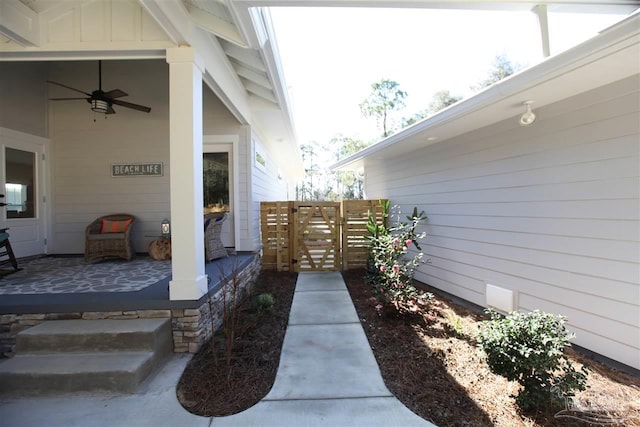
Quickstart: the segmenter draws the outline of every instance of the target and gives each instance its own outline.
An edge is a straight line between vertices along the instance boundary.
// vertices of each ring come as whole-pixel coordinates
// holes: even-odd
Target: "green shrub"
[[[272,312],[274,307],[275,301],[273,295],[269,293],[264,293],[257,296],[256,303],[257,310],[259,314],[263,314],[268,312]]]
[[[419,213],[415,207],[412,214],[406,217],[409,223],[401,222],[399,208],[394,205],[395,226],[387,227],[384,223],[388,217],[389,201],[381,201],[383,209],[383,224],[378,224],[370,212],[367,227],[369,234],[369,269],[367,281],[373,287],[377,300],[376,310],[380,312],[386,307],[393,307],[396,312],[403,313],[417,313],[431,302],[432,295],[417,289],[413,284],[414,270],[420,265],[423,254],[419,244],[419,239],[426,237],[424,232],[417,232],[418,225],[426,219],[423,212]]]
[[[491,320],[482,323],[478,337],[479,345],[486,354],[488,364],[492,372],[522,385],[522,389],[515,398],[520,408],[526,411],[545,408],[551,405],[569,404],[575,390],[586,390],[587,373],[586,366],[577,372],[565,353],[565,349],[570,346],[569,340],[575,335],[566,330],[564,324],[566,320],[563,316],[545,313],[538,310],[528,313],[513,312],[504,318],[490,309]]]

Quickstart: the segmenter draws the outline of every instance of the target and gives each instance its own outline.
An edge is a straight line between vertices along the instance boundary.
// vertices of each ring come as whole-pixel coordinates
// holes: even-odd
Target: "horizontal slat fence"
[[[263,248],[263,268],[280,271],[315,271],[344,269],[343,270],[362,268],[366,267],[368,253],[367,226],[369,212],[373,212],[379,225],[383,220],[381,204],[378,200],[348,200],[340,203],[340,208],[335,210],[339,218],[333,218],[333,210],[326,210],[332,203],[283,201],[277,202],[261,202],[261,228]],[[327,233],[334,223],[342,229],[337,233],[339,241],[336,250],[327,251],[326,248],[313,248],[314,242],[305,241],[304,245],[300,244],[310,232],[307,219],[318,217],[318,227],[328,227]],[[313,215],[304,215],[314,205]],[[319,255],[307,252],[317,250]]]
[[[381,203],[377,200],[347,200],[342,202],[341,210],[342,214],[342,251],[343,269],[346,270],[366,267],[368,255],[368,241],[366,237],[369,235],[367,228],[368,218],[368,213],[371,212],[375,214],[377,223],[381,224],[383,220]]]
[[[282,271],[293,271],[292,258],[294,236],[293,238],[292,213],[294,205],[293,201],[287,202],[261,202],[261,229],[263,250],[262,261],[264,269]]]

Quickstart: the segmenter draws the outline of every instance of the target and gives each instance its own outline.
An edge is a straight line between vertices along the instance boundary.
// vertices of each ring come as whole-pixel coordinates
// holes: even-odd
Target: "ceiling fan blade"
[[[106,98],[112,98],[110,99],[122,97],[124,96],[128,96],[129,95],[125,92],[119,89],[115,89],[113,90],[112,90],[103,94]]]
[[[48,100],[58,101],[73,100],[85,100],[88,98],[48,98]]]
[[[47,82],[53,84],[69,89],[83,94],[89,97],[92,95],[83,91],[66,85],[52,81],[47,80]]]
[[[113,109],[111,105],[109,105],[109,106],[106,113],[104,114],[114,114],[116,113],[114,109]]]
[[[151,108],[144,106],[131,103],[114,99],[110,101],[113,104],[137,110],[148,113],[151,111]]]

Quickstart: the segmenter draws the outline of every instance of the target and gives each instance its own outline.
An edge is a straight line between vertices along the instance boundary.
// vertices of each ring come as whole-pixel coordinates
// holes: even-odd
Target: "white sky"
[[[374,118],[363,118],[358,105],[371,93],[371,84],[384,78],[396,81],[407,94],[406,107],[399,117],[409,117],[428,106],[434,92],[447,88],[454,94],[465,96],[471,95],[470,87],[486,77],[497,54],[504,54],[515,63],[529,66],[541,61],[542,55],[537,19],[533,13],[412,9],[318,8],[272,8],[271,12],[286,82],[288,87],[299,145],[314,141],[325,143],[338,134],[368,141],[381,135]],[[619,20],[623,16],[581,15],[579,26],[572,15],[550,15],[550,26],[552,54],[572,46]]]

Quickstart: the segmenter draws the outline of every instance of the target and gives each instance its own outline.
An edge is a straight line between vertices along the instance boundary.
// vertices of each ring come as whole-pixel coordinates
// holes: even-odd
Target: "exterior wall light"
[[[520,122],[519,120],[520,125],[524,126],[528,126],[532,124],[536,119],[536,115],[532,112],[531,107],[531,103],[532,105],[533,101],[526,101],[522,104],[526,106],[526,111],[520,118]]]
[[[171,232],[169,219],[164,218],[161,224],[161,233],[163,237],[167,237],[170,236]]]

